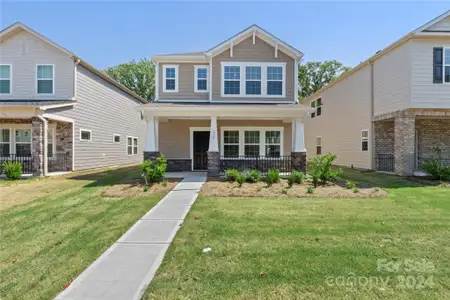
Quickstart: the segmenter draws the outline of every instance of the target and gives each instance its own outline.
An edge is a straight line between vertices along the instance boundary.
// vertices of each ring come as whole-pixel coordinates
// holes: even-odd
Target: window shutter
[[[443,83],[443,48],[441,47],[437,47],[433,48],[433,83]]]

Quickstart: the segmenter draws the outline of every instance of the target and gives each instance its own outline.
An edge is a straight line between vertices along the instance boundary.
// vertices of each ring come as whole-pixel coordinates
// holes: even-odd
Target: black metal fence
[[[389,172],[394,172],[395,166],[395,159],[394,154],[377,154],[375,157],[376,170],[378,171]]]
[[[14,154],[11,154],[7,156],[0,156],[0,166],[1,164],[2,166],[5,161],[17,162],[21,164],[22,166],[22,173],[25,174],[32,174],[33,172],[33,159],[35,159],[31,156],[18,156]]]
[[[259,171],[264,175],[266,175],[269,169],[273,168],[277,169],[282,173],[287,173],[292,171],[292,161],[291,156],[269,157],[249,157],[239,156],[241,157],[230,158],[220,157],[220,174],[224,176],[227,169],[235,169],[240,171],[251,170],[255,169]]]
[[[70,171],[71,169],[71,162],[69,159],[69,155],[68,155],[64,153],[57,153],[50,157],[48,159],[48,172],[63,172]]]

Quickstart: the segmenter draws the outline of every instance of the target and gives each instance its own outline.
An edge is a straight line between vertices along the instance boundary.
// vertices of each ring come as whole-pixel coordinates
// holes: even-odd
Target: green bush
[[[307,188],[307,193],[309,194],[313,194],[314,190],[314,188],[310,186]]]
[[[243,174],[245,174],[246,181],[250,183],[255,183],[259,181],[261,177],[261,172],[260,172],[257,170],[249,170],[251,171],[247,171]]]
[[[353,187],[353,193],[358,193],[359,191],[359,189],[355,187],[354,189]]]
[[[274,183],[278,183],[280,180],[280,171],[278,169],[272,168],[268,170],[267,177],[267,182],[270,186],[271,185]]]
[[[431,175],[433,179],[442,181],[445,180],[450,180],[450,166],[445,166],[442,162],[441,158],[437,157],[430,159],[423,162],[420,167],[426,172]]]
[[[165,175],[165,172],[167,168],[167,160],[166,160],[164,155],[160,155],[162,156],[157,157],[155,161],[147,160],[142,163],[143,176],[145,180],[147,185],[148,185],[149,182],[153,183],[154,182],[160,182],[164,179]]]
[[[353,182],[349,180],[347,180],[345,184],[347,189],[352,189],[356,188],[356,184]]]
[[[228,180],[235,182],[237,178],[239,174],[239,171],[235,169],[227,169],[225,173]]]
[[[239,173],[236,178],[237,184],[238,182],[239,187],[242,187],[243,183],[247,180],[245,173]]]
[[[342,175],[343,171],[340,169],[333,171],[332,168],[333,161],[336,159],[336,155],[330,153],[326,155],[318,155],[312,158],[309,163],[310,167],[311,176],[314,186],[317,187],[320,183],[324,184],[328,181],[334,181],[338,179],[338,177]]]
[[[288,192],[289,191],[285,188],[282,188],[281,191],[282,194],[287,194]]]
[[[288,183],[290,187],[294,184],[300,184],[304,181],[306,176],[304,173],[295,170],[294,169],[288,177]]]
[[[4,161],[2,165],[2,168],[5,175],[9,180],[17,180],[21,178],[22,174],[22,166],[19,162],[15,161]]]

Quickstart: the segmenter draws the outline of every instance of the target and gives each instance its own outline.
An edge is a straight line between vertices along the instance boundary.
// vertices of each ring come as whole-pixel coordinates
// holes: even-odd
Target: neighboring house
[[[209,174],[216,175],[231,167],[243,169],[257,168],[264,172],[273,167],[288,172],[291,168],[304,169],[306,157],[304,142],[303,119],[311,109],[298,104],[298,65],[303,55],[301,52],[257,26],[253,25],[234,36],[205,52],[159,55],[151,57],[156,66],[156,102],[143,105],[140,108],[147,122],[147,136],[144,151],[145,158],[153,158],[162,153],[168,158],[168,169],[173,171],[208,170]]]
[[[146,101],[116,82],[75,55],[20,23],[16,23],[0,32],[0,161],[17,160],[23,164],[24,172],[42,175],[58,171],[69,171],[140,162],[143,158],[143,144],[145,136],[146,125],[136,107]]]
[[[337,154],[337,164],[381,171],[394,172],[400,175],[410,175],[419,169],[421,162],[432,157],[439,148],[443,159],[450,164],[450,11],[415,30],[347,72],[314,94],[300,102],[315,109],[305,123],[306,131],[306,143],[309,155],[332,153]]]

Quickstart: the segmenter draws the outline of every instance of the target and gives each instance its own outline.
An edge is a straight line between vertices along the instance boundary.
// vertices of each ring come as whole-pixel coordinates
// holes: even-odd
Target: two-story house
[[[337,154],[337,164],[381,171],[392,172],[401,175],[411,175],[420,168],[421,162],[432,157],[438,150],[446,162],[450,163],[450,11],[449,11],[408,34],[344,74],[311,96],[301,100],[302,104],[309,106],[315,110],[305,121],[305,138],[309,155],[332,153]]]
[[[146,125],[136,107],[146,101],[93,67],[74,54],[20,23],[15,23],[0,32],[0,163],[6,160],[21,161],[25,173],[33,173],[37,175],[45,175],[51,172],[77,170],[138,162],[142,161]]]
[[[147,123],[147,134],[144,154],[144,158],[152,158],[162,153],[168,158],[168,169],[175,171],[208,170],[209,175],[216,175],[228,168],[252,169],[257,168],[264,172],[273,167],[288,172],[292,166],[297,169],[304,169],[306,157],[304,135],[303,119],[311,109],[298,104],[298,65],[303,55],[300,51],[257,26],[253,25],[216,46],[204,52],[158,55],[151,57],[156,66],[156,102],[143,105],[139,108],[142,112]]]

